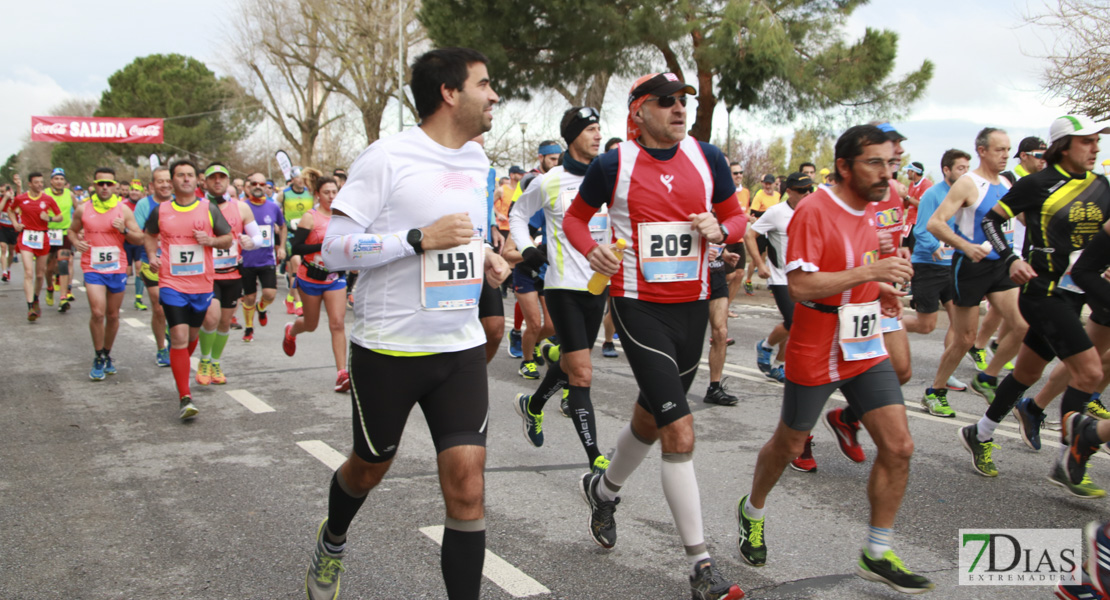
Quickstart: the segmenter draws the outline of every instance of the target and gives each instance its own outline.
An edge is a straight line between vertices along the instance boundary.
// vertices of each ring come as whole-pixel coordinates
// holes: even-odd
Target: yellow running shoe
[[[210,370],[211,384],[220,385],[226,384],[226,378],[221,369],[219,362],[213,361],[211,364]]]
[[[197,368],[195,379],[197,384],[207,386],[212,382],[211,369],[211,364],[209,360],[201,360]]]

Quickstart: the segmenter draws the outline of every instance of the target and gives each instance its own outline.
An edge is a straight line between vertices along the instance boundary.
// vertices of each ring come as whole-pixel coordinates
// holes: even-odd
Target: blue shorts
[[[146,262],[146,256],[145,247],[142,245],[131,244],[124,242],[124,249],[128,260],[128,264],[133,265],[137,264],[141,262]]]
[[[543,296],[543,280],[534,276],[531,268],[522,264],[518,264],[513,270],[512,274],[513,290],[515,294],[523,294],[527,293],[538,292]]]
[[[320,296],[325,292],[337,290],[346,290],[346,278],[340,278],[331,283],[323,284],[313,283],[297,277],[296,280],[296,287],[302,294],[306,294],[310,296]]]
[[[101,274],[91,270],[84,273],[84,283],[87,285],[98,285],[105,286],[110,293],[121,293],[125,291],[127,282],[127,277],[126,273],[112,274]]]
[[[186,294],[169,287],[164,286],[160,286],[160,303],[169,306],[187,308],[196,313],[206,313],[214,296],[213,292],[197,294]]]

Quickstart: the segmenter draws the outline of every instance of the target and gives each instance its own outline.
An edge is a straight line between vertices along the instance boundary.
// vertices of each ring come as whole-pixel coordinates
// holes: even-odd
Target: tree
[[[1044,26],[1056,34],[1055,43],[1043,58],[1047,61],[1042,77],[1046,90],[1051,90],[1053,95],[1064,97],[1070,109],[1099,121],[1110,118],[1110,95],[1106,92],[1110,79],[1110,49],[1105,41],[1110,38],[1110,0],[1057,0],[1054,5],[1046,3],[1044,12],[1025,17],[1028,24]]]
[[[787,171],[792,172],[797,171],[800,164],[804,162],[813,162],[817,151],[818,144],[823,136],[821,132],[815,129],[809,128],[799,128],[794,131],[790,146],[790,157]]]
[[[0,165],[0,183],[8,184],[12,184],[14,181],[13,175],[17,173],[18,153],[9,156],[3,165]]]
[[[775,137],[767,148],[767,155],[770,166],[772,170],[759,173],[756,176],[760,178],[767,174],[776,175],[785,175],[792,171],[787,164],[787,148],[784,139],[780,137]]]
[[[155,54],[138,58],[108,78],[109,88],[103,93],[95,116],[112,117],[160,117],[165,119],[164,141],[171,149],[205,159],[219,155],[229,149],[232,143],[246,136],[259,118],[256,101],[248,97],[236,81],[227,77],[219,78],[199,60],[177,54]],[[157,145],[113,144],[109,148],[115,153],[132,159],[158,151]]]

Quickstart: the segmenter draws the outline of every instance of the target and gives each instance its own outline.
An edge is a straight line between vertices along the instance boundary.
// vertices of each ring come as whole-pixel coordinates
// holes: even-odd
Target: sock
[[[1039,416],[1044,414],[1044,410],[1035,403],[1037,402],[1032,402],[1028,404],[1028,408],[1029,412],[1035,416]]]
[[[194,339],[193,339],[188,342],[188,356],[191,356],[195,350],[199,342],[199,337]],[[167,338],[169,337],[167,334]]]
[[[367,497],[367,493],[356,497],[349,489],[338,470],[336,470],[331,479],[329,491],[328,518],[324,539],[340,547],[345,544],[347,532],[351,522]]]
[[[263,299],[258,301],[257,306],[257,310],[260,312],[265,312],[269,305],[270,304]]]
[[[1085,414],[1087,405],[1090,401],[1091,397],[1089,393],[1081,391],[1069,385],[1063,394],[1060,405],[1061,419],[1069,412],[1077,412],[1081,414]]]
[[[519,333],[524,319],[522,311],[518,302],[514,307],[514,321],[513,330]]]
[[[134,289],[135,293],[136,301],[141,301],[141,299],[145,286],[141,277],[136,276],[134,282]]]
[[[215,341],[215,330],[207,330],[202,327],[199,333],[200,356],[201,360],[210,360],[213,346]]]
[[[597,431],[594,412],[590,396],[590,387],[570,386],[567,401],[578,436],[587,455],[589,464],[593,465],[594,460],[601,455],[596,445]]]
[[[850,404],[844,408],[841,414],[841,421],[845,424],[859,423],[859,418]]]
[[[1087,422],[1086,426],[1080,428],[1077,433],[1080,446],[1092,447],[1096,448],[1103,443],[1098,434],[1098,422],[1092,419]]]
[[[286,298],[286,302],[288,302],[292,303],[294,300],[294,298],[292,294],[292,290],[287,294]]]
[[[721,385],[720,381],[711,381],[709,384],[708,390],[711,392],[721,387]]]
[[[529,412],[539,416],[548,400],[561,388],[568,385],[568,379],[566,375],[562,370],[558,362],[550,364],[541,383],[529,400],[528,407]]]
[[[190,364],[189,357],[190,353],[185,349],[180,348],[176,349],[171,348],[170,353],[170,358],[171,368],[175,382],[179,397],[190,395],[189,383],[190,375]]]
[[[220,359],[229,339],[230,331],[223,332],[218,330],[215,334],[211,357],[214,362],[218,362]]]
[[[750,495],[745,500],[744,505],[742,509],[744,514],[748,519],[757,521],[764,518],[766,507],[757,509],[750,503]]]
[[[997,377],[988,375],[981,372],[977,374],[977,379],[982,383],[987,383],[994,387],[998,385]]]
[[[995,393],[995,397],[985,414],[990,420],[997,422],[1001,422],[1021,398],[1028,387],[1019,382],[1011,373],[1006,376],[998,386]],[[978,377],[983,378],[982,373]]]
[[[708,556],[704,537],[700,498],[691,453],[663,453],[662,458],[661,474],[663,490],[678,532],[686,551],[687,558],[692,560],[691,567]]]
[[[33,309],[34,302],[27,302],[28,310]]]
[[[992,440],[994,431],[1000,423],[992,420],[988,417],[984,415],[977,423],[977,439],[981,442],[987,442]]]
[[[484,519],[469,521],[462,521],[446,518],[441,550],[441,569],[448,596],[451,600],[479,600],[485,551],[485,526]]]
[[[761,341],[761,348],[764,350],[768,351],[772,351],[775,347],[768,345],[766,338]]]
[[[99,349],[95,351],[95,353],[97,358],[104,358],[105,354],[106,354],[103,349]]]
[[[866,547],[869,555],[873,558],[881,558],[885,552],[892,549],[892,529],[872,526],[869,526],[869,533],[866,543]]]
[[[996,353],[998,349],[999,344],[997,340],[992,340],[989,345],[992,352]]]
[[[245,301],[242,305],[244,317],[245,325],[247,328],[253,327],[255,307],[255,305],[248,305]]]
[[[609,501],[614,500],[627,478],[631,475],[644,459],[652,444],[640,439],[632,429],[630,424],[626,424],[618,435],[616,448],[608,469],[602,478],[601,485],[597,486],[598,495],[604,500]]]

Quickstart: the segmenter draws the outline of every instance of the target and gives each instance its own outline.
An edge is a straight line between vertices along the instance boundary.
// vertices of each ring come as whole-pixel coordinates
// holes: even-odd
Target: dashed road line
[[[297,442],[297,445],[330,468],[334,470],[339,468],[346,460],[345,456],[324,442],[319,440],[306,440]]]
[[[248,391],[240,388],[235,390],[227,390],[226,393],[253,413],[257,414],[277,411],[275,409]]]
[[[487,549],[483,567],[483,575],[515,598],[521,598],[551,593],[550,590],[514,566]],[[440,525],[420,528],[420,532],[430,538],[438,544],[442,545],[444,526]]]
[[[145,326],[145,324],[139,320],[135,318],[129,318],[131,317],[122,319],[122,321],[132,327],[141,328]]]

